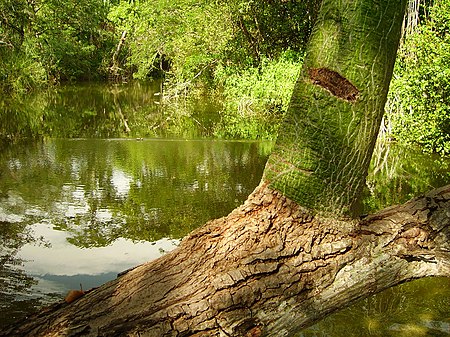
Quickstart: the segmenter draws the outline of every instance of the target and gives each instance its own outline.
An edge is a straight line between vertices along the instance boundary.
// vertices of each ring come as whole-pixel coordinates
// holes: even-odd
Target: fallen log
[[[249,197],[243,205],[225,217],[208,222],[185,238],[177,249],[156,260],[139,266],[70,303],[59,303],[1,332],[0,336],[270,336],[289,336],[356,300],[365,297],[406,281],[427,276],[450,276],[450,185],[430,192],[401,205],[388,208],[359,220],[345,219],[338,220],[312,213],[262,183]]]

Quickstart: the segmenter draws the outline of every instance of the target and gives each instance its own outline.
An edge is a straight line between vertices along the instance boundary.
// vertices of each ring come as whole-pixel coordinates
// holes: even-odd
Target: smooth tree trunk
[[[382,118],[397,51],[406,4],[406,0],[323,0],[318,20],[311,37],[303,68],[296,84],[290,106],[278,137],[276,147],[269,159],[264,178],[271,182],[271,186],[306,207],[330,213],[355,216],[359,210],[359,202]]]
[[[248,337],[271,336],[290,336],[352,302],[408,280],[429,276],[450,276],[450,185],[439,189],[399,206],[394,206],[362,219],[355,217],[378,130],[398,43],[405,0],[324,0],[318,24],[312,36],[304,66],[293,95],[292,103],[280,132],[275,151],[270,158],[261,183],[243,205],[224,218],[211,221],[186,237],[178,248],[159,259],[137,267],[70,303],[61,302],[0,333],[4,336],[243,336]]]

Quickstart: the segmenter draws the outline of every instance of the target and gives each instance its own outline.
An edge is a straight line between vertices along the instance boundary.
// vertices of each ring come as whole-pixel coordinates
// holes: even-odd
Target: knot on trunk
[[[429,235],[430,235],[429,231],[419,227],[413,227],[401,233],[397,239],[397,242],[404,245],[409,249],[426,248],[430,248]]]

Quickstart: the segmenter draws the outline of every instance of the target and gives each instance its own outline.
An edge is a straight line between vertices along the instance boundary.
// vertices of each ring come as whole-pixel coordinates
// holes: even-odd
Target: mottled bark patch
[[[255,327],[253,328],[247,332],[246,337],[260,337],[262,335],[262,331],[260,327]]]
[[[326,68],[313,68],[308,70],[309,77],[313,83],[322,87],[327,90],[332,94],[337,97],[345,100],[351,102],[355,102],[358,98],[359,94],[359,90],[348,80],[337,72]]]

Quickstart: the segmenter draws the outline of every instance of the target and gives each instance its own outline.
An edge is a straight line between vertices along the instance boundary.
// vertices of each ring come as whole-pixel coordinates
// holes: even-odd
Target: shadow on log
[[[450,276],[450,185],[433,191],[399,206],[391,207],[360,220],[343,219],[337,220],[311,213],[262,183],[242,206],[223,218],[211,221],[185,238],[177,249],[156,260],[137,267],[69,304],[59,303],[2,332],[1,336],[279,336],[289,336],[360,298],[368,296],[405,281],[428,276]]]

